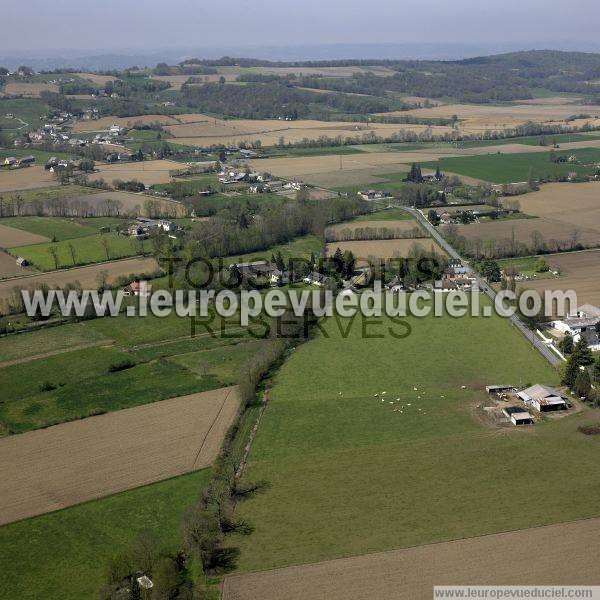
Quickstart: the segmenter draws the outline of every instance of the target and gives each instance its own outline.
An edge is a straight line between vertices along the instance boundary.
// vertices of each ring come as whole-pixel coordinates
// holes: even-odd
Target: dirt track
[[[239,399],[235,386],[177,398],[59,425],[49,428],[0,439],[0,525],[137,487],[209,466],[216,457],[224,435],[238,409]]]
[[[390,600],[431,600],[433,585],[600,585],[600,573],[597,566],[597,557],[600,553],[600,518],[386,552],[229,577],[224,580],[223,600]]]

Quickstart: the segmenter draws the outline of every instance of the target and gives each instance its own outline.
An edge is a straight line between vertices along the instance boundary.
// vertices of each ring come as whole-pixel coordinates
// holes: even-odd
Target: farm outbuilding
[[[534,422],[532,415],[528,412],[517,406],[510,407],[504,408],[502,412],[507,416],[514,425],[526,425],[533,424]]]
[[[496,393],[497,394],[505,392],[510,392],[515,391],[515,387],[511,385],[488,385],[485,389],[488,394]]]
[[[23,257],[18,257],[16,260],[17,265],[21,267],[25,267],[29,265],[29,261]]]
[[[566,410],[568,406],[566,399],[555,389],[543,385],[537,384],[517,393],[518,397],[522,399],[525,403],[539,412],[546,412],[558,410]]]

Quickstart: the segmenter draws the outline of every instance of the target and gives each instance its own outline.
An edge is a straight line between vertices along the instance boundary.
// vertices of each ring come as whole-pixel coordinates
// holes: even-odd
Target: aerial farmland
[[[101,2],[82,11],[69,0],[57,12],[23,8],[20,21],[8,11],[0,51],[0,600],[105,600],[427,600],[445,585],[476,586],[598,586],[600,398],[600,94],[596,12],[590,2],[572,25],[573,7],[488,6],[495,28],[464,0],[451,6],[347,5],[342,20],[330,1],[311,7],[229,5],[192,10],[179,0],[163,7],[150,0],[134,15],[125,4],[112,12]],[[575,292],[566,313],[548,309],[545,292]],[[543,39],[548,50],[523,50]],[[157,48],[157,34],[172,46]]]

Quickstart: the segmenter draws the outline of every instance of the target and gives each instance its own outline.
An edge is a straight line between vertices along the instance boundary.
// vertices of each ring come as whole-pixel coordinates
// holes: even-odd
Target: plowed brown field
[[[600,585],[600,577],[595,558],[600,554],[600,519],[588,520],[391,551],[243,575],[227,577],[224,582],[223,600],[334,600],[430,600],[433,596],[433,587],[437,585]],[[562,558],[551,561],[550,556]]]
[[[239,397],[235,386],[167,400],[0,439],[0,525],[52,511],[210,466],[217,455],[224,435],[238,410]]]

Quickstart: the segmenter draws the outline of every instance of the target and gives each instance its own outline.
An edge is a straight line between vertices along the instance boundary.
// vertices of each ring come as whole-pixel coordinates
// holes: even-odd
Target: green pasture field
[[[40,126],[41,122],[41,118],[48,114],[49,108],[42,100],[34,98],[0,98],[0,114],[4,115],[8,113],[14,114],[16,122],[20,117],[27,125],[19,131],[30,131]],[[18,126],[24,125],[18,122]],[[9,154],[12,156],[15,154]]]
[[[356,320],[348,332],[349,320],[332,318],[323,323],[324,332],[299,347],[273,378],[269,402],[251,452],[245,475],[248,481],[265,480],[269,485],[263,493],[238,505],[236,515],[251,522],[255,531],[249,536],[233,536],[230,544],[241,548],[239,571],[253,571],[291,565],[598,516],[597,493],[600,477],[597,465],[600,438],[577,433],[578,424],[598,419],[598,412],[589,409],[575,415],[546,420],[526,429],[499,428],[487,422],[477,405],[487,397],[483,386],[500,382],[521,386],[531,383],[558,384],[559,376],[518,332],[502,318],[450,318],[403,318],[412,328],[409,336],[398,340],[387,331],[391,326],[398,336],[406,333],[408,328],[385,319]],[[531,498],[543,498],[543,510]]]
[[[10,192],[6,192],[2,194],[6,200],[18,196],[25,202],[52,200],[60,198],[74,198],[84,195],[88,195],[101,192],[103,190],[75,185],[64,185],[66,186],[42,188],[27,190],[22,190]]]
[[[102,334],[89,327],[87,323],[74,323],[40,329],[33,331],[11,335],[0,338],[0,362],[18,360],[46,353],[67,350],[77,346],[96,343],[105,340],[109,342]]]
[[[577,157],[578,163],[554,163],[550,161],[549,153],[492,154],[476,156],[445,158],[432,162],[421,164],[423,168],[434,169],[438,167],[444,172],[449,172],[472,177],[495,183],[514,183],[527,181],[530,175],[535,179],[543,179],[558,176],[565,176],[572,172],[582,175],[594,173],[595,168],[587,165],[600,161],[600,149],[592,148],[584,148],[571,151],[556,151],[556,157],[573,155]]]
[[[0,369],[0,385],[5,393],[5,398],[0,407],[0,423],[6,432],[18,433],[63,422],[206,390],[218,387],[210,378],[204,379],[179,366],[161,359],[144,363],[135,364],[130,368],[116,372],[109,372],[110,367],[131,358],[127,354],[110,347],[99,347],[71,352],[5,367]]]
[[[360,216],[352,220],[352,222],[386,221],[413,220],[413,217],[405,211],[401,209],[386,209]]]
[[[280,252],[285,260],[292,258],[309,258],[312,252],[317,255],[323,250],[323,243],[316,236],[310,235],[301,237],[297,238],[288,243],[274,246],[266,250],[242,255],[226,257],[222,260],[227,264],[265,260],[269,261],[271,256]]]
[[[118,553],[130,547],[139,532],[147,530],[154,534],[166,552],[176,552],[180,546],[180,522],[185,509],[194,503],[209,480],[210,470],[206,469],[48,514],[0,527],[0,544],[4,550],[0,559],[0,569],[3,574],[1,597],[28,600],[38,599],[42,589],[45,600],[81,600],[85,598],[97,598],[104,581],[104,571],[109,560]]]
[[[564,143],[576,142],[600,139],[600,133],[596,132],[588,132],[586,133],[573,133],[540,135],[506,138],[491,140],[474,140],[457,142],[452,144],[458,148],[467,148],[514,144],[521,144],[533,146],[540,146],[544,140],[546,146],[551,146],[555,143],[559,144]]]
[[[39,235],[44,236],[52,240],[60,241],[89,236],[98,234],[100,228],[105,227],[114,227],[118,225],[124,225],[127,221],[123,219],[106,217],[98,217],[81,219],[58,217],[48,217],[28,216],[26,217],[7,217],[0,220],[0,224],[30,232]]]
[[[0,387],[5,393],[0,406],[0,434],[17,433],[66,421],[238,383],[245,363],[269,341],[253,339],[239,324],[239,314],[227,319],[215,316],[212,320],[198,317],[195,334],[192,338],[191,320],[174,314],[161,318],[150,315],[146,317],[127,317],[122,314],[115,318],[101,318],[8,336],[0,339],[0,362],[20,361],[0,368]],[[112,373],[109,368],[125,362],[133,363],[130,367]],[[93,346],[75,349],[88,344]]]
[[[169,361],[181,366],[202,377],[212,377],[219,382],[219,387],[223,387],[236,384],[240,381],[240,377],[245,364],[255,356],[264,350],[266,344],[273,343],[266,340],[243,341],[234,345],[225,346],[203,351],[195,351],[170,357]]]
[[[314,156],[337,155],[346,155],[364,153],[365,151],[361,145],[344,145],[342,146],[304,147],[296,147],[292,146],[283,148],[274,147],[256,150],[260,155],[270,157],[303,157]]]
[[[50,271],[55,269],[54,259],[50,252],[50,248],[56,248],[58,255],[58,268],[63,268],[100,262],[139,255],[140,249],[144,252],[150,249],[149,241],[135,241],[129,238],[112,234],[96,234],[69,240],[65,239],[55,243],[50,242],[8,249],[10,254],[26,258],[33,265],[43,271]],[[108,240],[108,258],[105,251],[102,240]],[[70,249],[71,244],[75,250],[75,261],[73,261]]]

